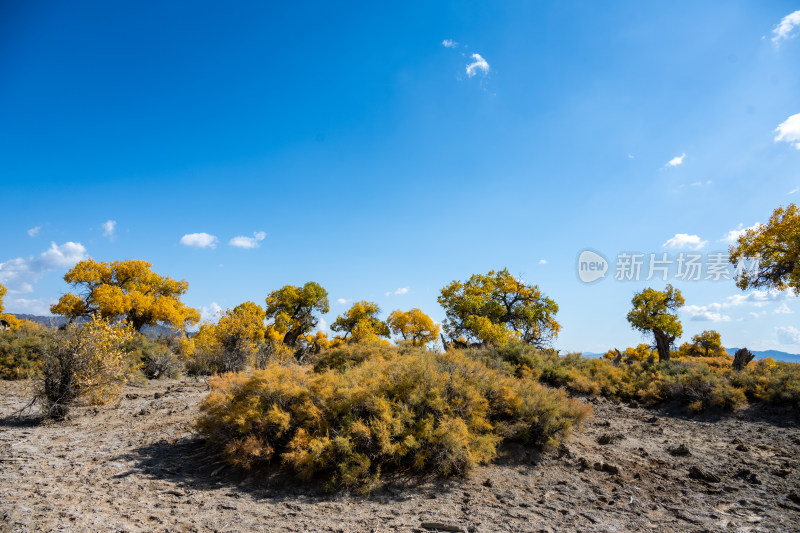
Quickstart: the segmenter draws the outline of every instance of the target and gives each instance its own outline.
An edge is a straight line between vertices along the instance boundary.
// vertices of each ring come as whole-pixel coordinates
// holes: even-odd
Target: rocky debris
[[[711,483],[719,483],[721,480],[721,478],[715,474],[705,470],[698,466],[694,465],[689,468],[689,476],[694,479],[700,480]]]
[[[607,445],[612,443],[623,439],[624,437],[623,435],[606,433],[601,435],[597,439],[597,443],[601,445]]]
[[[667,450],[671,455],[676,456],[687,456],[692,455],[687,445],[682,443],[676,447],[667,448]]]
[[[474,526],[464,525],[452,522],[422,521],[421,527],[428,530],[448,532],[472,533],[478,531]]]
[[[347,491],[324,493],[286,477],[277,464],[274,473],[246,474],[221,462],[193,431],[198,404],[209,391],[204,381],[189,379],[156,381],[123,390],[123,401],[105,408],[77,407],[73,420],[53,425],[18,424],[8,417],[26,403],[23,383],[0,382],[0,456],[0,531],[243,531],[357,533],[412,530],[421,533],[453,531],[509,532],[522,531],[572,532],[671,531],[800,531],[800,489],[798,483],[800,444],[798,420],[755,406],[735,414],[688,417],[665,410],[636,410],[595,397],[593,405],[595,419],[604,422],[576,428],[566,445],[551,451],[505,448],[496,463],[478,467],[463,478],[423,478],[403,472],[369,496]],[[667,449],[684,444],[691,452],[691,461],[669,455]],[[624,440],[611,446],[597,443],[604,434],[623,435]],[[690,479],[685,472],[693,463],[709,476]],[[753,450],[752,455],[733,451],[741,443]]]
[[[749,451],[749,447],[742,443],[741,443],[737,445],[735,449],[738,451],[745,452]]]
[[[594,470],[599,471],[606,472],[615,475],[619,474],[619,469],[617,466],[603,462],[596,462],[593,466]]]

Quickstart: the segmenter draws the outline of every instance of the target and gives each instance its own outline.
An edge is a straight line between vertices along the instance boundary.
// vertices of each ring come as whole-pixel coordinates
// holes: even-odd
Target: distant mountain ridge
[[[26,320],[40,324],[50,328],[57,329],[67,324],[69,320],[62,316],[43,316],[24,314],[13,314],[17,319]],[[153,338],[157,338],[161,336],[174,336],[177,334],[175,330],[159,325],[154,326],[144,326],[141,331],[148,336]],[[78,322],[83,322],[89,319],[78,319]]]
[[[754,355],[756,360],[768,358],[768,357],[778,361],[782,361],[796,363],[800,363],[800,354],[791,354],[786,352],[774,350],[749,350]],[[731,355],[735,355],[735,352],[740,348],[726,348],[727,352]]]
[[[776,350],[749,350],[755,356],[755,360],[765,359],[769,357],[777,361],[781,361],[795,363],[800,363],[800,354],[793,354]],[[582,357],[593,358],[601,358],[605,353],[582,352]],[[727,352],[731,355],[735,355],[735,352],[740,348],[726,348]]]

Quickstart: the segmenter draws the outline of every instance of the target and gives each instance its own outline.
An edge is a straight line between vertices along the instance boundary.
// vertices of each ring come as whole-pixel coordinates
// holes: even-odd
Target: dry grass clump
[[[366,492],[379,485],[384,472],[402,470],[446,476],[462,474],[497,457],[499,444],[507,439],[535,446],[555,446],[564,440],[572,427],[586,416],[589,408],[561,392],[548,389],[533,380],[520,379],[475,360],[456,350],[441,355],[418,349],[364,358],[359,364],[345,365],[343,370],[329,368],[340,364],[324,365],[316,372],[309,366],[273,363],[249,376],[238,372],[213,378],[211,392],[202,405],[198,429],[222,449],[228,462],[250,470],[266,463],[279,463],[302,480],[323,478],[327,488],[352,487]],[[330,361],[358,359],[356,350],[331,355]]]

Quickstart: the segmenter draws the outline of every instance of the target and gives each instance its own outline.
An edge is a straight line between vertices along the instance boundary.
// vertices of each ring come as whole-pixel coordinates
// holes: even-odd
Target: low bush
[[[81,397],[91,404],[103,404],[114,399],[118,394],[121,387],[131,376],[136,369],[127,362],[121,345],[132,337],[131,327],[121,324],[113,324],[101,319],[94,319],[83,326],[72,324],[63,330],[54,333],[43,354],[43,367],[37,394],[42,403],[45,416],[58,419],[64,418],[75,401]]]
[[[216,377],[210,382],[212,391],[202,404],[198,429],[222,450],[227,462],[249,470],[267,463],[278,462],[301,479],[323,478],[327,488],[352,487],[367,492],[380,484],[382,475],[391,470],[406,470],[447,476],[467,472],[474,465],[489,462],[498,455],[497,446],[507,439],[534,446],[557,446],[588,413],[588,407],[558,391],[553,391],[531,379],[519,379],[456,351],[440,354],[414,349],[368,357],[364,352],[351,348],[330,355],[315,373],[312,367],[274,362],[250,375],[232,373]]]
[[[177,379],[180,375],[182,364],[166,344],[140,333],[136,333],[121,346],[130,365],[139,367],[144,376],[148,379],[170,378]]]
[[[0,379],[23,379],[39,377],[42,366],[43,355],[52,339],[52,333],[42,326],[26,321],[20,321],[19,327],[10,330],[0,331]]]
[[[514,374],[530,376],[552,386],[563,387],[577,393],[603,396],[619,401],[636,400],[650,406],[670,401],[680,402],[693,412],[712,410],[731,410],[747,405],[748,399],[772,403],[793,403],[800,406],[800,364],[777,363],[769,359],[752,363],[742,372],[732,370],[733,357],[722,355],[705,357],[679,355],[667,362],[658,362],[652,357],[621,357],[615,362],[611,356],[599,359],[581,357],[578,353],[561,357],[553,350],[540,350],[516,343],[486,350],[472,350],[472,356],[488,361],[495,360],[494,365],[509,365]],[[640,348],[628,349],[625,353],[646,353]]]

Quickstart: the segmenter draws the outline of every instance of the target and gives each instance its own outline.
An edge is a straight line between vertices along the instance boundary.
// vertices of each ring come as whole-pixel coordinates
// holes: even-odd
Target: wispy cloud
[[[691,321],[708,321],[717,323],[726,322],[730,322],[731,320],[730,316],[720,313],[709,308],[709,306],[687,305],[682,310],[688,314]]]
[[[780,40],[787,39],[794,37],[794,29],[800,25],[800,9],[782,18],[780,22],[773,30],[773,36],[772,40],[775,44],[779,44]]]
[[[215,248],[218,241],[217,236],[202,232],[200,233],[193,233],[184,235],[180,240],[180,244],[188,247],[199,248]]]
[[[206,306],[201,306],[200,310],[201,316],[201,320],[204,322],[215,322],[221,317],[222,313],[222,308],[216,302],[212,302]]]
[[[479,72],[486,76],[490,70],[490,66],[488,63],[480,54],[475,53],[470,56],[473,61],[466,66],[466,73],[470,78],[474,76]]]
[[[547,264],[547,260],[545,259],[540,259],[538,262],[538,264],[543,265]]]
[[[237,236],[233,238],[229,241],[229,245],[245,249],[249,249],[256,248],[260,246],[260,241],[264,240],[266,236],[266,232],[254,232],[253,237]]]
[[[665,167],[676,167],[682,165],[686,156],[685,152],[682,155],[674,157],[666,163]]]
[[[794,312],[784,301],[778,308],[773,311],[774,314],[794,314]]]
[[[679,249],[686,248],[698,250],[704,247],[709,242],[703,240],[697,235],[692,235],[684,233],[679,233],[666,241],[662,246],[668,248]]]
[[[33,292],[33,284],[39,281],[45,273],[56,270],[70,268],[80,261],[87,258],[86,248],[80,243],[70,241],[61,245],[51,242],[51,246],[37,258],[16,258],[0,263],[0,280],[10,291],[20,293],[28,293]]]
[[[800,112],[791,116],[776,128],[777,136],[773,139],[777,142],[783,141],[794,145],[796,149],[800,150]]]
[[[395,295],[403,295],[408,293],[410,288],[406,287],[402,287],[400,288],[399,288],[394,291],[389,291],[385,293],[386,296]]]
[[[720,241],[724,242],[728,244],[733,244],[737,242],[739,237],[743,234],[748,230],[757,229],[762,225],[757,222],[752,226],[744,228],[743,224],[739,224],[739,225],[736,229],[728,231],[725,235]]]
[[[40,232],[41,226],[37,226],[27,230],[27,235],[30,237],[34,237],[38,236],[39,232]]]
[[[30,314],[34,315],[47,316],[51,315],[50,310],[50,306],[58,302],[55,300],[33,299],[17,298],[9,301],[6,305],[6,311],[18,314]]]
[[[800,330],[797,329],[791,326],[787,326],[785,327],[776,327],[775,330],[779,341],[783,344],[800,344]]]
[[[446,48],[455,48],[459,45],[458,44],[457,42],[451,39],[444,39],[441,44]]]
[[[112,220],[108,220],[101,225],[103,230],[103,236],[108,237],[112,242],[116,237],[115,233],[116,221]]]

